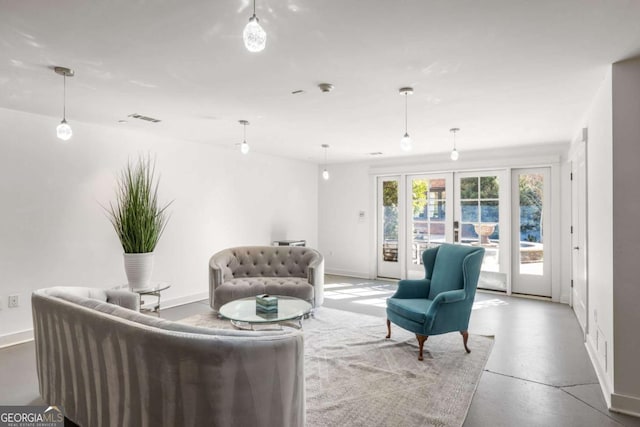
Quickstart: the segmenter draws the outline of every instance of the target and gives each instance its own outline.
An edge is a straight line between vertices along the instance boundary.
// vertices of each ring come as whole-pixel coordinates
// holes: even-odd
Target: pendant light
[[[407,130],[408,114],[407,106],[408,102],[408,95],[413,94],[413,88],[409,87],[404,87],[399,89],[400,94],[405,94],[405,133],[401,140],[400,145],[401,149],[407,152],[412,150],[412,141],[409,135]]]
[[[461,129],[457,128],[451,128],[450,130],[453,134],[453,149],[451,152],[450,156],[451,160],[456,161],[459,159],[459,153],[456,149],[456,133]]]
[[[265,48],[267,35],[263,28],[259,25],[259,21],[255,13],[255,0],[253,2],[253,14],[248,23],[245,27],[243,33],[243,38],[246,49],[252,52],[260,52]]]
[[[327,163],[327,150],[329,147],[329,145],[327,144],[322,144],[321,147],[324,148],[325,154],[325,164],[324,169],[322,173],[322,178],[325,180],[329,180],[330,176],[329,172],[326,167]]]
[[[60,67],[56,66],[53,70],[58,74],[62,75],[64,80],[63,87],[63,118],[61,122],[56,129],[57,137],[61,140],[66,142],[71,138],[73,133],[71,128],[66,119],[66,77],[74,77],[74,70],[64,67]]]
[[[240,145],[240,149],[241,153],[246,155],[250,150],[250,146],[249,145],[246,141],[246,126],[250,124],[247,120],[239,120],[239,124],[243,125],[243,141]]]

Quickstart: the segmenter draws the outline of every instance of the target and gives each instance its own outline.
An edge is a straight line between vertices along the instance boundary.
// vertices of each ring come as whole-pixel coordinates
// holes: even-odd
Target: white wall
[[[455,163],[449,161],[448,154],[380,160],[328,165],[332,178],[328,181],[319,183],[319,249],[325,256],[325,270],[329,273],[344,274],[367,278],[372,278],[376,275],[375,238],[376,209],[375,204],[375,177],[379,175],[397,175],[403,173],[424,173],[431,172],[494,169],[508,169],[512,167],[552,166],[552,213],[557,219],[554,229],[554,260],[555,270],[552,275],[554,301],[568,302],[570,291],[570,271],[568,267],[570,258],[570,245],[568,232],[561,236],[561,230],[569,230],[564,224],[570,222],[570,197],[561,196],[562,188],[569,188],[568,183],[569,174],[563,159],[568,147],[567,143],[548,146],[524,147],[513,150],[491,150],[461,153],[461,160]],[[365,219],[362,223],[358,221],[358,211],[365,211]]]
[[[587,170],[588,214],[587,223],[588,245],[588,317],[589,326],[587,338],[588,346],[603,386],[608,390],[605,394],[610,393],[613,380],[612,372],[613,329],[612,282],[613,281],[612,254],[613,247],[611,217],[613,209],[612,188],[612,84],[610,71],[602,83],[586,119],[584,127],[588,127],[587,158]]]
[[[360,277],[369,277],[370,260],[371,254],[370,249],[374,242],[370,231],[374,220],[375,212],[371,203],[371,179],[368,173],[368,164],[364,163],[337,164],[328,166],[330,177],[329,181],[319,180],[319,249],[325,257],[325,269],[326,273],[339,274]],[[359,211],[365,211],[364,221],[359,220]]]
[[[637,365],[640,360],[640,339],[639,335],[640,321],[640,273],[638,269],[638,244],[640,240],[640,228],[638,221],[640,209],[640,58],[613,64],[613,148],[612,152],[613,180],[613,293],[614,387],[614,394],[612,398],[612,408],[624,411],[633,411],[640,416],[640,370]]]
[[[317,247],[318,199],[317,165],[253,152],[244,157],[236,150],[150,136],[143,132],[73,123],[74,136],[66,145],[55,138],[56,119],[0,109],[0,212],[0,345],[29,337],[32,324],[29,298],[32,290],[56,285],[81,285],[107,288],[126,283],[120,244],[100,205],[113,200],[116,176],[129,159],[148,153],[157,156],[157,171],[161,174],[160,197],[165,201],[176,199],[170,208],[171,218],[156,251],[154,280],[171,281],[172,287],[163,294],[163,301],[178,303],[206,297],[208,293],[208,259],[215,252],[226,247],[247,244],[270,244],[273,239],[306,239],[309,246]],[[8,309],[7,295],[20,295],[21,307]]]

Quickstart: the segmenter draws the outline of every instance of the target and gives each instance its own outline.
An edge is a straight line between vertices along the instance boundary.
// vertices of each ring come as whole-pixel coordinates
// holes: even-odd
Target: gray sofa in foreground
[[[139,296],[125,291],[60,287],[37,290],[32,295],[32,305],[38,377],[41,396],[48,405],[62,405],[66,417],[83,427],[228,426],[299,427],[305,424],[303,335],[297,330],[273,331],[246,331],[210,329],[185,325],[141,314],[128,308],[137,309]]]
[[[324,272],[324,259],[318,251],[307,247],[285,246],[246,246],[226,249],[215,254],[210,258],[209,267],[210,291],[210,305],[216,312],[227,302],[242,298],[263,294],[291,296],[306,300],[314,307],[320,307],[323,302]]]

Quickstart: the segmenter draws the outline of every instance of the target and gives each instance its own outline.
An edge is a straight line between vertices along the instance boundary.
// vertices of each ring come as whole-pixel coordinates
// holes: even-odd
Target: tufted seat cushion
[[[216,311],[227,302],[264,293],[296,297],[306,300],[316,307],[322,305],[323,299],[324,264],[322,255],[316,250],[306,247],[251,246],[230,248],[217,253],[210,258],[210,305]]]

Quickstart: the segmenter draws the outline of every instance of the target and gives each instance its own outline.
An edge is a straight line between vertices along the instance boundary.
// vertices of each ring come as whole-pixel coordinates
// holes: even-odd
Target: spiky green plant
[[[168,218],[166,210],[172,202],[160,207],[158,200],[158,183],[155,179],[155,161],[151,161],[150,156],[141,156],[134,165],[130,160],[126,167],[122,170],[117,183],[116,199],[115,203],[110,202],[109,207],[105,208],[108,216],[119,238],[125,253],[143,253],[152,252],[164,231]]]

